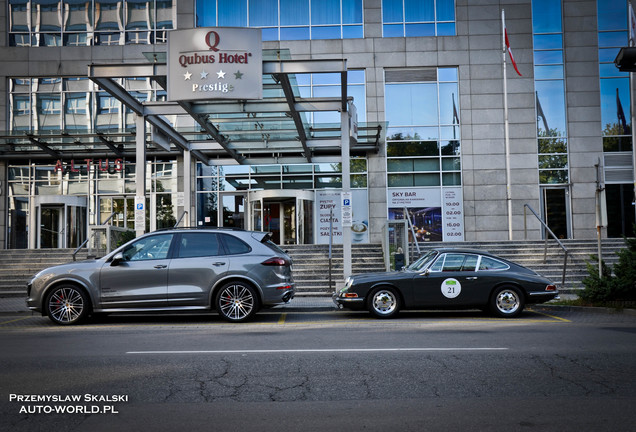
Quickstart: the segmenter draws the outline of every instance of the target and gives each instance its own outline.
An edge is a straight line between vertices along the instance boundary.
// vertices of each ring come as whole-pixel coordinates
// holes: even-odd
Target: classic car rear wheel
[[[54,323],[62,325],[70,325],[78,323],[85,318],[89,310],[89,302],[87,297],[83,290],[71,285],[64,285],[53,288],[47,296],[45,302],[45,312]]]
[[[524,307],[524,298],[520,291],[516,288],[507,286],[496,289],[492,295],[490,307],[492,312],[496,315],[500,317],[510,318],[518,316],[522,311]]]
[[[398,295],[393,289],[381,287],[371,292],[368,304],[368,308],[372,315],[379,318],[392,318],[398,314],[400,307],[400,300]]]

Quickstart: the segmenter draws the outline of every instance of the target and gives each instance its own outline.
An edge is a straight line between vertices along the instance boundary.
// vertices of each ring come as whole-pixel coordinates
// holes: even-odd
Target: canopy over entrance
[[[167,157],[189,151],[193,157],[207,164],[282,164],[324,162],[342,162],[342,124],[320,124],[312,122],[312,113],[350,111],[351,123],[348,128],[350,137],[350,155],[359,156],[377,152],[384,141],[384,128],[379,124],[357,124],[353,99],[347,97],[347,75],[346,60],[283,60],[280,51],[264,51],[263,56],[263,100],[145,101],[123,85],[124,79],[152,79],[163,89],[167,87],[165,53],[146,53],[149,63],[131,64],[90,64],[87,76],[103,90],[121,102],[130,111],[145,119],[148,125],[145,141],[146,156]],[[54,130],[13,131],[0,136],[0,159],[50,159],[126,157],[133,158],[137,152],[137,129],[131,125],[129,129]],[[301,97],[296,78],[297,74],[328,74],[340,76],[341,97],[326,98]]]

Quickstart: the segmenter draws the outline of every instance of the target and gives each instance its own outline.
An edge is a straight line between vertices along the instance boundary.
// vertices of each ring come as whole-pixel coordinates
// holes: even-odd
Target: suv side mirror
[[[120,253],[115,254],[112,259],[111,262],[111,266],[116,266],[120,264],[124,259],[123,253],[119,252]]]

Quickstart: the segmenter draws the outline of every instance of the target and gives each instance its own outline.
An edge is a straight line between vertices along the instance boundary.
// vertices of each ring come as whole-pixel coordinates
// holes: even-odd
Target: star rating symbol
[[[200,76],[202,80],[207,78],[208,74],[207,72],[203,71],[200,74]]]
[[[242,73],[238,70],[236,70],[238,71],[234,73],[235,77],[235,79],[242,79],[242,78],[244,74]]]
[[[186,71],[186,73],[184,75],[184,80],[190,80],[192,75],[190,72]]]
[[[226,78],[225,77],[226,72],[225,72],[221,70],[218,72],[217,73],[217,78],[222,79]]]

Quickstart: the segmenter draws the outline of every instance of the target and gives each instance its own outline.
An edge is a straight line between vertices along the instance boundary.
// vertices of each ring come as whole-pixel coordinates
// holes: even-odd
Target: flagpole
[[[509,240],[513,240],[512,221],[512,208],[511,185],[510,153],[509,132],[508,110],[507,93],[506,59],[506,52],[507,50],[505,38],[505,18],[504,11],[502,8],[502,44],[503,48],[502,52],[503,74],[504,108],[504,126],[505,148],[506,172],[506,194],[508,218],[508,234]]]

